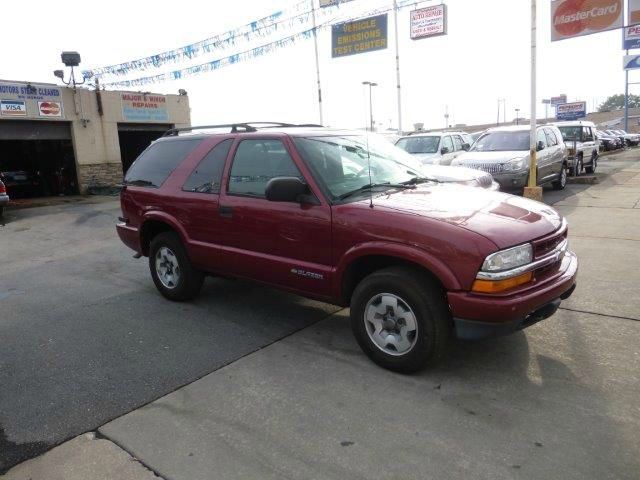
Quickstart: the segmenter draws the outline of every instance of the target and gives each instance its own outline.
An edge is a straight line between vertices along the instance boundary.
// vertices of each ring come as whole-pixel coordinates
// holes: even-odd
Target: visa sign
[[[14,117],[27,116],[27,111],[25,101],[11,100],[2,100],[0,103],[0,115]]]

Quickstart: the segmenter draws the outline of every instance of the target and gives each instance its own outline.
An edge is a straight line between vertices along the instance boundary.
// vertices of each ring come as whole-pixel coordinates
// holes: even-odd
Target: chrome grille
[[[497,163],[471,163],[463,165],[466,167],[483,171],[492,174],[502,173],[504,170],[503,164]]]

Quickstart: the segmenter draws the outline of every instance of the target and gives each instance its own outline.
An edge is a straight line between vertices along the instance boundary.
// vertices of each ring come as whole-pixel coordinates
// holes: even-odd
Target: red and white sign
[[[550,104],[555,105],[566,103],[567,103],[567,96],[566,94],[562,94],[560,95],[555,97],[551,97],[550,102]]]
[[[43,117],[58,117],[58,118],[62,117],[62,105],[60,102],[48,101],[38,102],[38,107],[39,115]]]
[[[624,13],[623,0],[554,0],[551,5],[551,40],[555,41],[604,31],[623,27]]]
[[[410,35],[411,39],[418,39],[447,34],[447,14],[446,5],[441,4],[424,8],[413,10],[410,15]]]

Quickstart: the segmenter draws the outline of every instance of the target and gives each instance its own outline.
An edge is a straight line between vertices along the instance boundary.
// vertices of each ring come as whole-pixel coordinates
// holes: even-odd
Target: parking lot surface
[[[144,259],[132,260],[113,232],[118,203],[110,200],[12,212],[5,227],[0,227],[0,336],[4,345],[0,352],[0,470],[40,453],[80,433],[97,430],[97,437],[76,439],[10,471],[6,478],[72,478],[87,461],[77,452],[105,452],[94,473],[138,461],[140,466],[126,478],[147,478],[150,470],[161,477],[174,479],[257,478],[490,478],[637,479],[640,468],[640,299],[636,294],[640,276],[640,158],[634,150],[601,159],[603,175],[597,185],[569,185],[564,192],[545,191],[545,200],[569,218],[571,246],[581,259],[577,290],[554,317],[515,335],[476,343],[456,343],[447,362],[418,375],[402,376],[375,367],[360,351],[350,333],[347,311],[241,282],[209,279],[201,296],[193,303],[175,304],[162,300],[151,283]]]

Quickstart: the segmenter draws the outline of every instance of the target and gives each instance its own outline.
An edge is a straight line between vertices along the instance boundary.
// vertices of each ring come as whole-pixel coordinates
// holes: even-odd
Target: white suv
[[[429,132],[409,135],[401,138],[396,142],[396,146],[413,155],[424,164],[443,165],[450,165],[452,160],[469,149],[470,145],[465,141],[460,133],[456,132]]]
[[[573,175],[578,177],[582,172],[583,168],[589,173],[594,173],[597,167],[599,147],[599,141],[596,135],[596,128],[594,122],[582,121],[569,121],[565,122],[557,122],[553,124],[560,130],[564,141],[567,147],[569,167]]]

